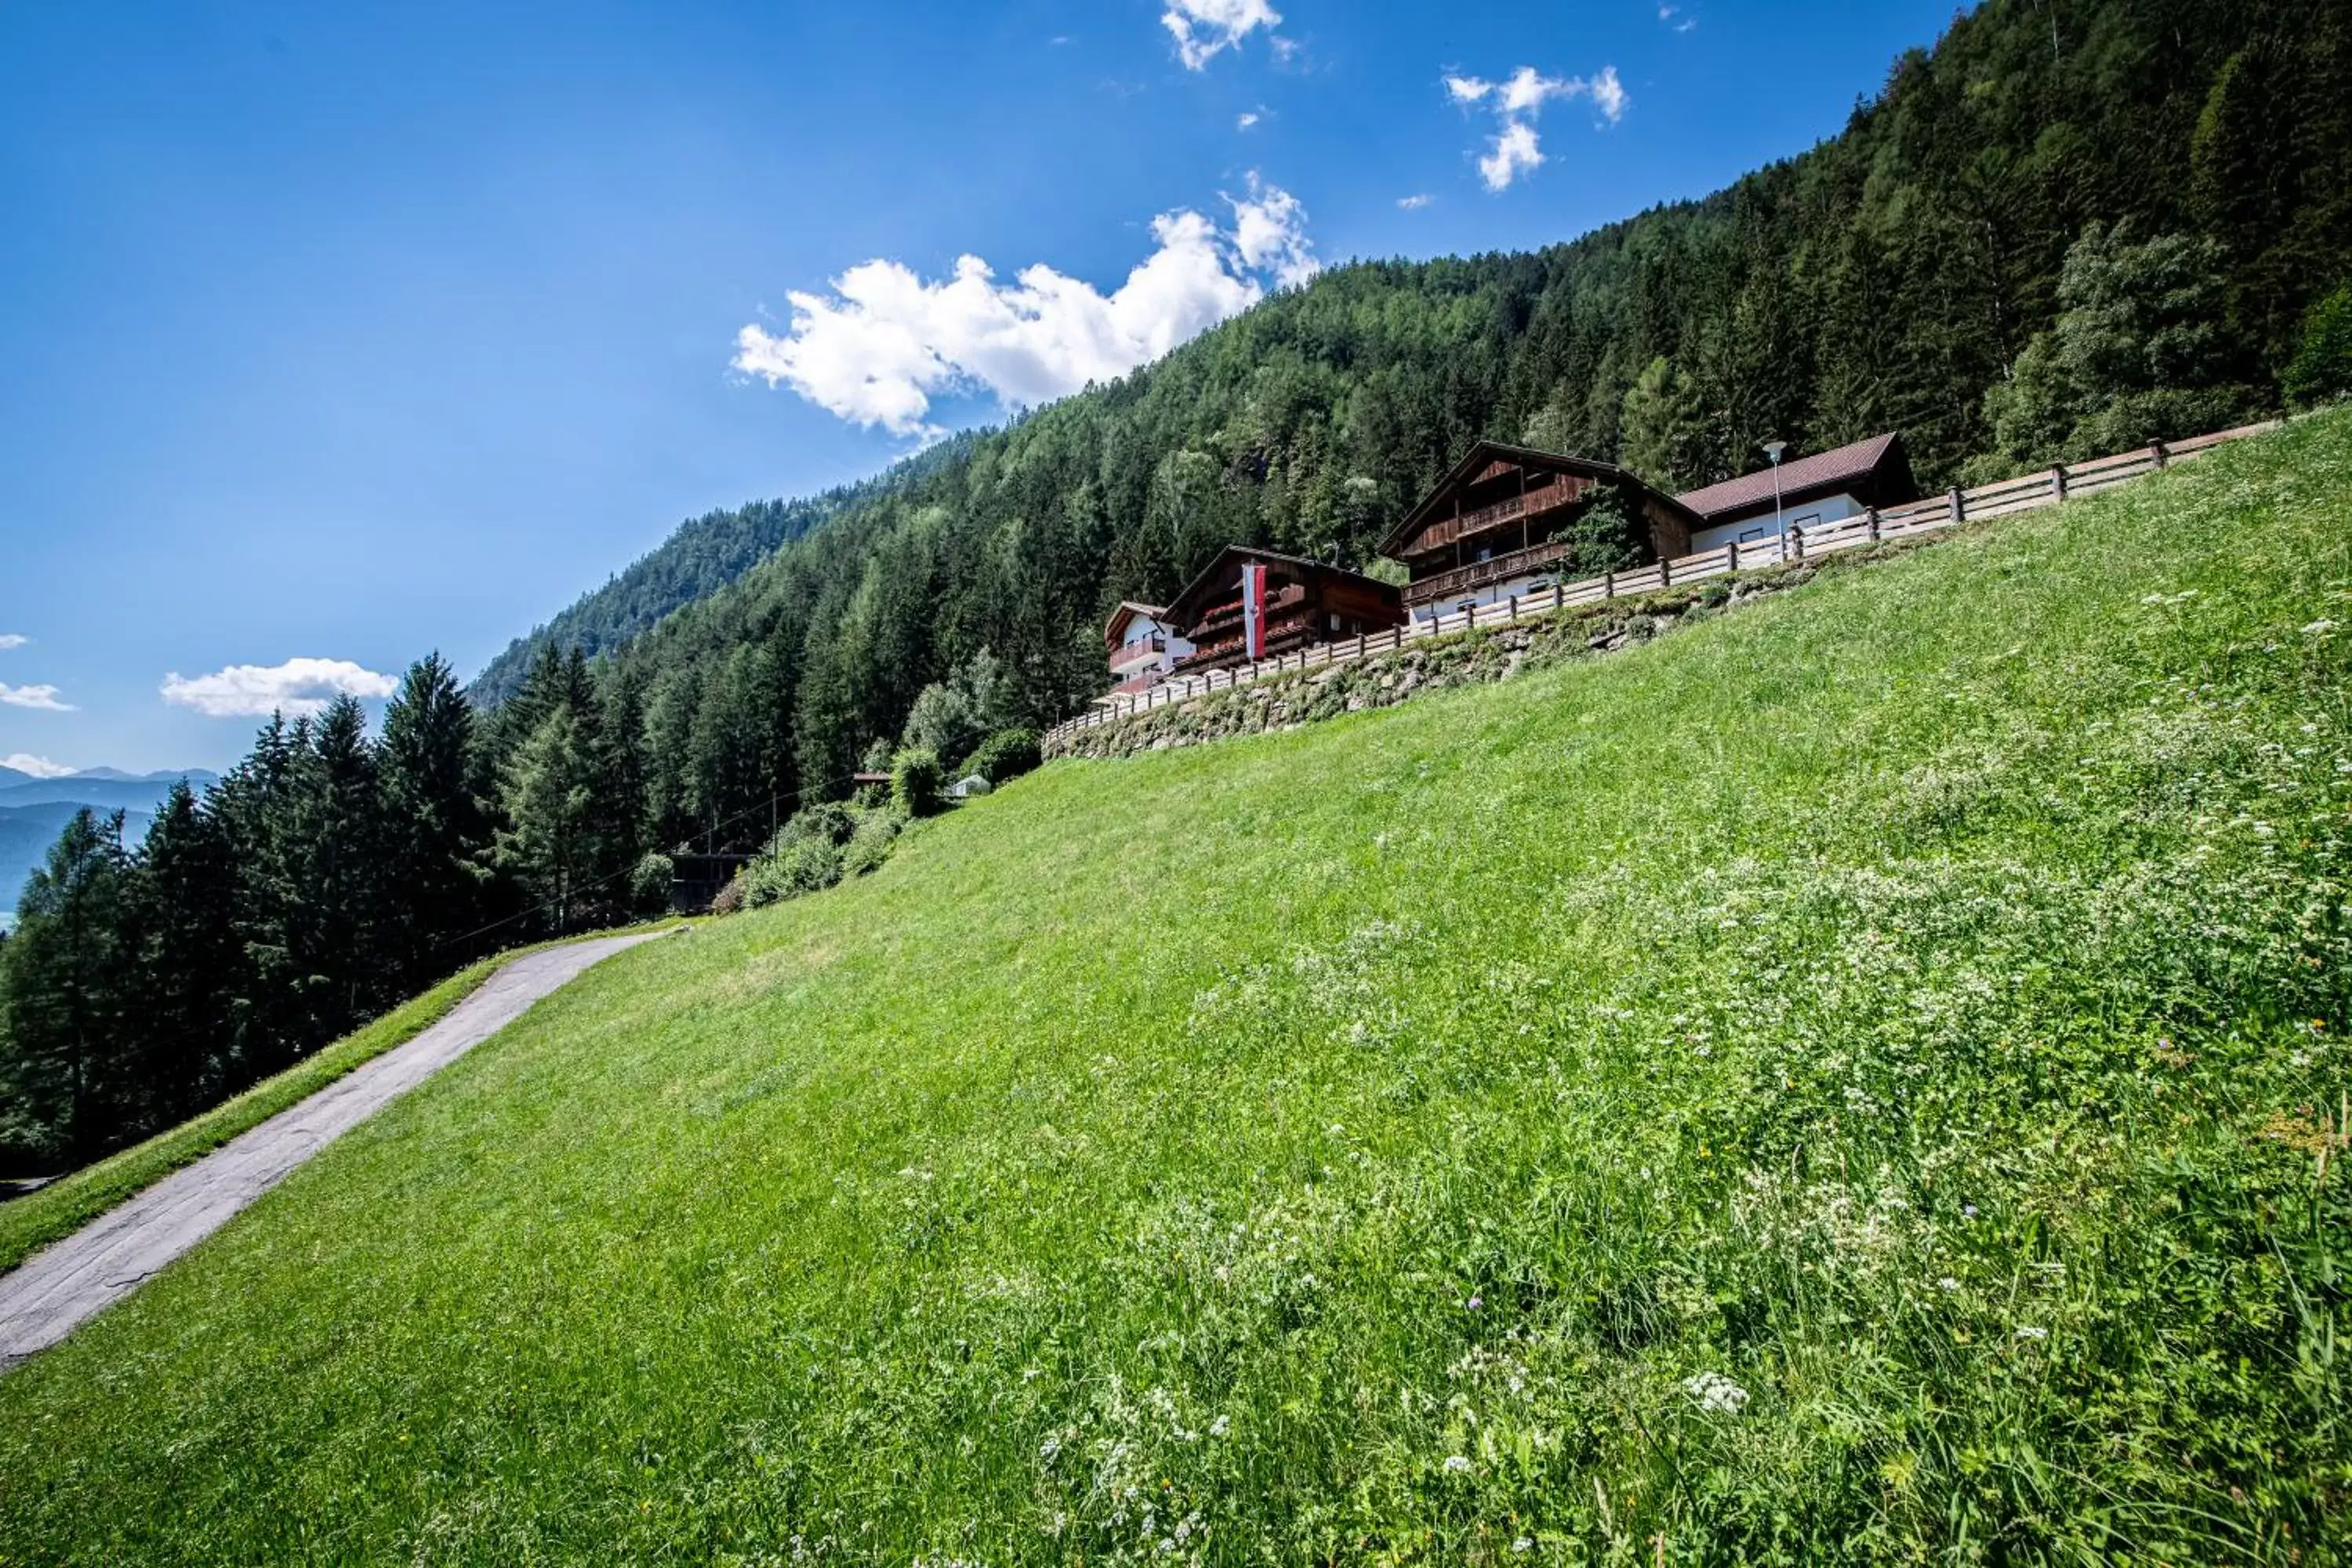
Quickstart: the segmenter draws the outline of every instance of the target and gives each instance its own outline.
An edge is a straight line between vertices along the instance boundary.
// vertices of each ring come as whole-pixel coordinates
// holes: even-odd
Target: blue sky
[[[384,679],[436,647],[466,671],[701,510],[862,477],[929,437],[1150,353],[1318,263],[1536,247],[1726,181],[1835,132],[1903,47],[1933,42],[1949,0],[1414,5],[1332,0],[1058,0],[934,4],[211,5],[178,2],[0,7],[0,758],[142,768],[226,764],[246,749],[261,703],[383,689]]]

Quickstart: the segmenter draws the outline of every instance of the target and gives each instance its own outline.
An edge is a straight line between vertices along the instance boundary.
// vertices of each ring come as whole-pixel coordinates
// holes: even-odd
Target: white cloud
[[[1236,128],[1241,131],[1250,130],[1260,122],[1261,115],[1256,111],[1243,111],[1237,116]]]
[[[1419,193],[1399,198],[1396,204],[1400,209],[1407,211],[1415,211],[1427,207],[1434,201],[1434,195],[1425,193]]]
[[[20,752],[0,756],[0,766],[38,778],[54,778],[68,776],[78,771],[68,765],[58,763],[46,758],[27,753]]]
[[[31,639],[21,634],[0,634],[0,651],[11,651],[26,646]]]
[[[1180,58],[1188,70],[1201,71],[1213,56],[1229,47],[1237,47],[1249,33],[1261,28],[1271,30],[1283,19],[1265,0],[1171,0],[1161,20],[1174,38]]]
[[[1320,268],[1306,233],[1306,213],[1295,196],[1281,188],[1265,184],[1255,171],[1248,176],[1249,193],[1244,199],[1225,198],[1236,216],[1234,240],[1244,267],[1253,272],[1271,272],[1278,285],[1288,287],[1305,283]]]
[[[824,294],[793,291],[791,322],[781,334],[754,322],[739,331],[732,367],[792,389],[844,419],[914,438],[941,434],[928,419],[934,395],[984,389],[1010,406],[1034,405],[1119,376],[1257,302],[1267,285],[1300,282],[1316,269],[1303,209],[1292,195],[1251,175],[1247,196],[1227,199],[1236,220],[1230,234],[1189,209],[1160,215],[1151,226],[1158,247],[1109,295],[1040,263],[1003,285],[981,258],[962,256],[947,281],[926,281],[900,262],[876,258],[847,269]]]
[[[295,716],[314,715],[323,710],[335,697],[384,698],[392,695],[399,684],[394,677],[373,672],[352,661],[298,657],[277,666],[232,665],[211,674],[188,679],[172,672],[159,688],[164,700],[214,717],[267,717],[278,711]]]
[[[58,689],[52,685],[13,686],[0,681],[0,705],[47,711],[67,712],[75,710],[73,707],[59,700]]]
[[[1483,181],[1490,191],[1504,191],[1524,174],[1546,162],[1535,124],[1544,104],[1554,100],[1588,98],[1609,124],[1619,122],[1631,101],[1613,66],[1604,67],[1595,78],[1549,78],[1529,66],[1523,66],[1499,83],[1473,76],[1448,74],[1442,80],[1451,100],[1458,106],[1489,105],[1502,123],[1478,163]]]
[[[1679,33],[1687,33],[1696,28],[1697,25],[1697,18],[1684,15],[1683,8],[1672,4],[1661,4],[1658,11],[1659,20]]]
[[[1509,187],[1520,174],[1539,166],[1546,160],[1538,146],[1538,139],[1532,126],[1523,121],[1510,121],[1492,141],[1489,153],[1478,160],[1478,167],[1487,189],[1497,193]]]

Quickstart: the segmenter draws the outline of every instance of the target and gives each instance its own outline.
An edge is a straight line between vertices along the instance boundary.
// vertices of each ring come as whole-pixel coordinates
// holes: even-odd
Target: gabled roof
[[[1150,605],[1132,601],[1121,601],[1113,610],[1106,625],[1104,634],[1107,646],[1113,650],[1122,645],[1118,636],[1125,621],[1138,613],[1154,621],[1164,621],[1167,614],[1165,607]]]
[[[1392,528],[1377,547],[1379,554],[1392,555],[1424,528],[1442,500],[1454,489],[1469,482],[1485,467],[1497,460],[1549,471],[1580,475],[1588,479],[1641,487],[1670,511],[1689,513],[1675,499],[1654,489],[1629,470],[1610,463],[1480,439],[1474,444],[1423,500]],[[1694,526],[1703,520],[1691,513],[1682,520]]]
[[[1882,479],[1911,488],[1909,465],[1898,433],[1887,433],[1780,465],[1778,492],[1784,502],[1802,496],[1843,489]],[[1771,504],[1776,494],[1774,472],[1769,468],[1746,476],[1687,492],[1677,498],[1682,504],[1709,520]],[[1893,500],[1912,500],[1907,494]]]
[[[1228,564],[1234,562],[1289,565],[1310,576],[1357,578],[1374,584],[1390,594],[1397,593],[1393,586],[1328,563],[1249,546],[1227,545],[1172,599],[1166,612],[1174,625],[1192,624],[1198,615],[1193,601],[1217,581]]]

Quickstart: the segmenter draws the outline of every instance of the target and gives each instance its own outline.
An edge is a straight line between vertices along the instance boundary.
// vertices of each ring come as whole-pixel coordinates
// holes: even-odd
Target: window
[[[1799,517],[1791,521],[1790,526],[1799,529],[1816,527],[1820,522],[1822,515],[1818,512]]]
[[[1763,539],[1769,536],[1771,531],[1764,527],[1759,526],[1743,530],[1738,538],[1738,542],[1745,543]]]
[[[1479,549],[1475,558],[1477,563],[1485,563],[1491,559],[1492,552],[1491,547]]]
[[[1336,633],[1342,630],[1341,617],[1339,614],[1333,613],[1328,616],[1329,629]]]

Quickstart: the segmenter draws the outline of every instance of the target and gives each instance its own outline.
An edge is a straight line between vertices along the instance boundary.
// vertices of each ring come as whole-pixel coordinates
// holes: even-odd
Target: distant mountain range
[[[0,765],[0,931],[13,926],[16,904],[27,879],[40,864],[74,811],[85,806],[105,811],[125,811],[125,841],[136,843],[175,781],[185,777],[198,791],[217,781],[218,774],[204,770],[163,771],[140,775],[104,766],[58,777],[41,777]]]

